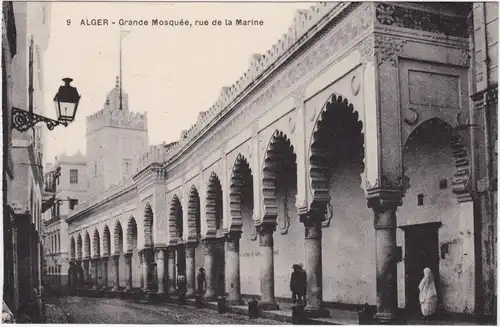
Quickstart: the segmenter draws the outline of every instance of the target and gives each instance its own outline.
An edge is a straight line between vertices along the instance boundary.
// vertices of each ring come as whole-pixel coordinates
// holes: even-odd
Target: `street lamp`
[[[34,114],[31,109],[28,111],[13,107],[13,113],[12,120],[14,128],[21,132],[27,131],[39,122],[45,122],[49,130],[53,130],[55,126],[60,125],[66,126],[74,120],[78,106],[81,97],[76,88],[71,86],[70,83],[74,80],[71,78],[63,78],[65,85],[59,87],[58,93],[54,96],[54,101],[56,109],[57,121],[40,115]]]

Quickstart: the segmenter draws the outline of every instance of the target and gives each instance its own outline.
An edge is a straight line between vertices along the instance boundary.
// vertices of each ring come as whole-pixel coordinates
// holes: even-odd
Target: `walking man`
[[[306,284],[307,283],[306,278],[306,273],[302,270],[300,265],[296,264],[292,265],[293,271],[291,275],[290,284],[290,289],[292,293],[292,299],[294,304],[302,304],[305,302]]]

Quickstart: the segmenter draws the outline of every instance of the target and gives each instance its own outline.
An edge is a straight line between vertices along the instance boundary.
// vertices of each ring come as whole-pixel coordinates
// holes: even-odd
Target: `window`
[[[131,160],[129,159],[124,159],[124,170],[125,174],[128,174],[131,170]]]
[[[74,208],[77,204],[78,206],[78,199],[70,199],[70,203],[69,204],[70,210],[74,210]]]
[[[70,169],[70,184],[78,184],[78,170],[76,169]]]

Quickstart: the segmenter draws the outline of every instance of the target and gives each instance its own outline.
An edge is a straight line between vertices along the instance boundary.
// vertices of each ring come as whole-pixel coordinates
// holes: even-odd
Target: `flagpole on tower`
[[[119,96],[120,104],[119,109],[122,110],[123,110],[122,99],[122,43],[123,39],[131,32],[122,30],[120,32],[119,57],[119,82],[120,92]]]

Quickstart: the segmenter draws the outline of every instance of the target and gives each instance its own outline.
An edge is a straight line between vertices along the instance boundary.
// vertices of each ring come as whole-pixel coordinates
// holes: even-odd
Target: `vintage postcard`
[[[3,1],[2,42],[3,201],[3,323],[150,324],[345,324],[463,324],[497,324],[497,182],[498,2],[277,2]]]

